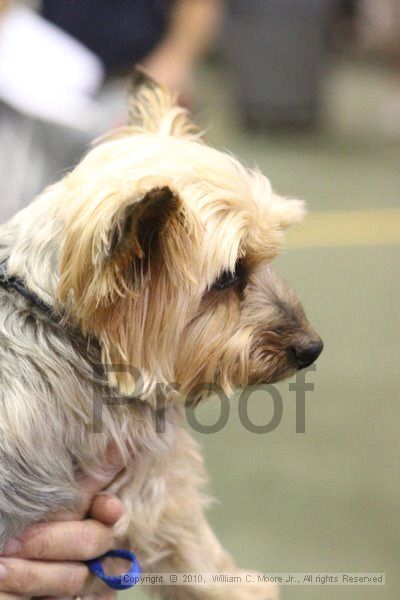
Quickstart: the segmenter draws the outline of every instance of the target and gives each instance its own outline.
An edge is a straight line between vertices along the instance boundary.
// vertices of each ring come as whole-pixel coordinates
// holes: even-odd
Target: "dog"
[[[248,170],[235,157],[209,147],[185,110],[177,105],[172,94],[139,71],[129,101],[130,123],[97,142],[78,166],[0,228],[0,548],[29,525],[50,519],[55,512],[79,504],[79,474],[99,475],[101,459],[112,444],[124,459],[126,467],[108,489],[123,501],[126,511],[114,530],[121,544],[134,550],[146,572],[236,572],[236,566],[215,537],[204,515],[204,467],[199,449],[184,427],[184,405],[202,400],[204,383],[216,385],[226,394],[246,385],[279,381],[315,361],[322,349],[322,341],[311,326],[296,295],[275,273],[270,264],[282,246],[286,229],[303,217],[305,204],[275,194],[268,179],[256,170]],[[158,589],[164,599],[270,599],[271,588],[178,586]],[[160,386],[164,389],[164,432],[155,427]],[[101,407],[101,431],[93,432],[93,407]]]

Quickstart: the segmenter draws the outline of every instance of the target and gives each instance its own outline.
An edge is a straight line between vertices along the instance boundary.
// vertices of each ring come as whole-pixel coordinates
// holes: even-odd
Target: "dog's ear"
[[[178,262],[177,255],[186,252],[182,247],[168,248],[168,253],[164,251],[164,246],[173,235],[163,236],[167,226],[177,231],[183,219],[180,199],[168,186],[153,188],[139,197],[124,200],[115,193],[78,204],[70,210],[65,230],[61,261],[58,297],[70,319],[81,328],[84,334],[95,336],[100,343],[104,364],[133,365],[131,342],[141,333],[131,331],[138,299],[143,292],[144,283],[152,278],[154,269],[164,262],[164,255],[168,254],[170,260]],[[124,393],[132,392],[132,381],[125,372],[110,377],[112,383],[117,384]]]
[[[108,236],[109,241],[105,251],[104,262],[111,262],[119,265],[122,272],[131,263],[138,259],[143,263],[147,263],[162,231],[169,218],[177,208],[179,202],[177,197],[168,186],[155,188],[146,193],[140,201],[131,203],[123,207],[113,218]]]
[[[154,188],[137,198],[122,199],[117,194],[91,200],[83,203],[70,212],[66,228],[60,270],[59,299],[66,305],[72,302],[74,315],[83,322],[96,307],[112,302],[116,296],[126,293],[131,294],[135,292],[149,265],[151,258],[158,250],[158,244],[168,220],[179,213],[180,202],[176,194],[168,186]]]
[[[129,124],[138,133],[154,133],[201,140],[202,132],[192,121],[187,110],[178,104],[178,99],[176,95],[153,79],[141,68],[136,67],[131,76],[130,87],[128,97],[128,104]]]

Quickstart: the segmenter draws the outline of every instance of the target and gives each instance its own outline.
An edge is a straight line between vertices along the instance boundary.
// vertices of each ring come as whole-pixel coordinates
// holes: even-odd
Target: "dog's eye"
[[[216,281],[213,284],[212,289],[217,290],[224,290],[234,286],[242,282],[244,275],[244,266],[242,261],[238,260],[235,265],[235,269],[233,272],[227,270],[223,271]]]

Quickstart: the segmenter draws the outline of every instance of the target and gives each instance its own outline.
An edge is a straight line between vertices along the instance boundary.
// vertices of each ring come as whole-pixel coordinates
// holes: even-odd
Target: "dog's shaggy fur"
[[[231,156],[207,146],[183,109],[176,106],[170,93],[143,78],[131,103],[131,124],[100,141],[71,173],[47,190],[8,223],[0,227],[0,261],[7,260],[7,272],[22,279],[28,289],[53,308],[53,318],[13,290],[0,288],[0,546],[30,524],[48,519],[59,509],[73,506],[80,500],[75,479],[79,473],[95,473],[108,446],[115,444],[124,457],[127,469],[109,488],[121,498],[127,511],[116,527],[117,535],[136,552],[145,570],[206,572],[236,569],[219,544],[203,516],[203,468],[199,450],[183,427],[182,410],[185,401],[198,402],[201,382],[217,383],[228,393],[238,386],[281,379],[295,371],[297,351],[319,343],[294,293],[273,273],[270,263],[279,250],[285,229],[303,216],[303,203],[275,195],[268,180],[258,172],[249,170]],[[267,597],[257,588],[187,588],[163,589],[164,598],[243,598]],[[159,385],[179,382],[179,393],[171,389],[166,401],[166,432],[157,434],[154,422]],[[120,394],[130,397],[118,406],[103,406],[101,433],[93,433],[93,402],[117,404]]]

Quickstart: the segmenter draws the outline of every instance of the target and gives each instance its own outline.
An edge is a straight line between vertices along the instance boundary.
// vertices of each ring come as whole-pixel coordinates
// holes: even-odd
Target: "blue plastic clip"
[[[98,577],[111,588],[115,590],[126,590],[135,586],[138,582],[142,572],[138,561],[135,554],[125,549],[117,549],[108,552],[100,557],[86,562],[87,565],[92,573]],[[132,563],[129,571],[118,576],[108,576],[105,572],[101,561],[108,557],[124,559]]]

